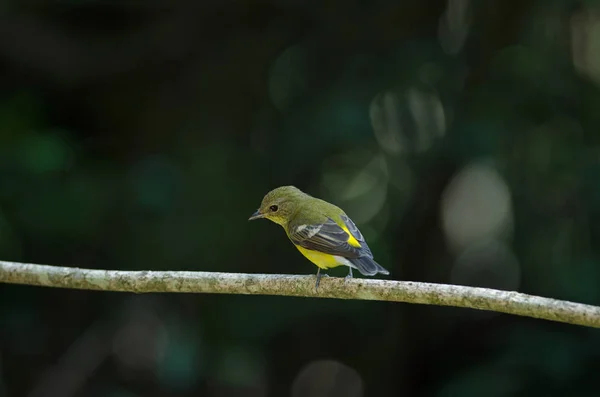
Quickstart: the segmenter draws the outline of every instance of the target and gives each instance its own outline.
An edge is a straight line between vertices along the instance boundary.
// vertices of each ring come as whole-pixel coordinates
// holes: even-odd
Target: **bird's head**
[[[259,209],[248,219],[251,220],[266,218],[280,225],[286,225],[291,216],[294,214],[303,197],[307,197],[307,195],[295,187],[293,186],[281,186],[267,193],[263,199]]]

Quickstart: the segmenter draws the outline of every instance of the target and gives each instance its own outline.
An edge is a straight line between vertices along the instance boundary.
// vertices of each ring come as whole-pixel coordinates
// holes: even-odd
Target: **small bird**
[[[323,200],[311,196],[292,186],[281,186],[267,193],[263,199],[259,209],[248,220],[265,218],[282,226],[290,240],[303,255],[318,267],[315,289],[318,291],[322,270],[344,265],[349,267],[349,274],[345,277],[352,278],[352,268],[356,269],[364,275],[371,276],[381,273],[387,275],[388,271],[374,261],[372,253],[361,233],[353,222],[342,209]]]

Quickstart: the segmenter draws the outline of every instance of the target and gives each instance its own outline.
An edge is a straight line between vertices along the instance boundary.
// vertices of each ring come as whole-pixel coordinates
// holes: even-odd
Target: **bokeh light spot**
[[[334,360],[320,360],[311,362],[300,371],[293,383],[292,388],[292,397],[360,397],[364,395],[364,388],[363,381],[360,375],[357,371],[342,363]]]
[[[474,162],[463,169],[455,176],[446,189],[442,198],[441,207],[442,226],[451,249],[457,252],[461,252],[472,244],[482,239],[506,235],[512,231],[512,207],[510,190],[498,172],[489,164],[482,162]]]
[[[123,314],[126,319],[120,328],[115,334],[113,341],[113,351],[121,370],[125,373],[129,373],[135,371],[147,371],[154,370],[157,364],[164,356],[167,343],[167,336],[165,326],[151,305],[151,302],[144,299],[137,299],[133,298],[126,306]]]
[[[438,37],[440,44],[446,53],[454,55],[458,53],[464,44],[468,35],[471,23],[469,5],[469,0],[448,0],[446,9],[444,13],[440,18],[438,29]]]
[[[457,258],[451,273],[450,280],[451,284],[482,287],[504,290],[517,290],[519,286],[521,273],[519,262],[507,245],[501,241],[494,239],[489,239],[473,244],[462,252]]]
[[[372,155],[363,167],[357,168],[358,159],[364,159],[369,158],[353,153],[351,158],[342,156],[332,160],[323,171],[322,188],[326,193],[324,198],[335,203],[346,211],[357,224],[368,222],[379,213],[387,199],[387,170],[385,158],[378,154]],[[342,162],[345,166],[340,167]]]
[[[45,132],[43,133],[33,133],[24,136],[18,148],[19,152],[19,158],[25,168],[30,172],[34,174],[40,174],[57,172],[67,168],[71,161],[73,156],[71,149],[67,143],[56,133]]]
[[[256,349],[242,346],[229,345],[221,348],[219,352],[218,359],[215,369],[217,380],[224,385],[255,390],[264,390],[265,378],[265,367],[264,358],[260,352]]]
[[[371,102],[369,109],[369,113],[373,132],[382,150],[390,154],[398,154],[405,150],[407,145],[402,130],[401,117],[399,100],[397,94],[390,92],[384,92],[375,96]]]
[[[414,120],[416,131],[415,151],[419,152],[423,152],[427,150],[432,146],[436,139],[444,135],[446,127],[446,119],[443,106],[437,94],[420,90],[414,89],[409,90],[407,94],[408,100],[408,106]]]
[[[599,10],[588,5],[583,7],[582,10],[573,15],[571,19],[571,43],[573,63],[575,68],[578,72],[594,81],[596,84],[600,84],[600,51],[597,50],[600,46],[600,14]]]
[[[300,43],[289,47],[282,52],[273,64],[270,71],[268,83],[269,92],[272,103],[280,110],[287,108],[295,98],[305,90],[307,85],[307,79],[309,55],[306,43]]]
[[[168,331],[166,345],[164,350],[164,354],[158,363],[157,370],[157,374],[163,385],[176,392],[185,392],[194,388],[201,379],[203,375],[201,371],[198,354],[198,345],[201,338],[199,334],[190,335],[179,330],[180,327],[168,327]]]
[[[412,87],[401,96],[393,92],[386,92],[376,95],[371,102],[369,112],[373,133],[381,149],[388,155],[397,155],[408,152],[423,152],[429,149],[438,139],[444,135],[446,127],[446,118],[445,111],[438,94],[433,91]]]

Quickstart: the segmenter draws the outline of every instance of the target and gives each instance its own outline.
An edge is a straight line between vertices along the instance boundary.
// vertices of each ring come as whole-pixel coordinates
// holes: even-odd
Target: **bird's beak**
[[[260,210],[256,210],[258,211],[254,212],[248,220],[250,221],[251,220],[259,219],[264,217],[264,214],[261,213]]]

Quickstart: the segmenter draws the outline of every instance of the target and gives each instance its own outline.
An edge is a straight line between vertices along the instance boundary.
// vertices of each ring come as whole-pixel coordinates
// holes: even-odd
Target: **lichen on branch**
[[[140,293],[204,293],[287,296],[322,298],[386,301],[458,307],[492,311],[591,327],[600,328],[600,307],[507,291],[455,285],[359,278],[350,279],[330,277],[323,278],[317,292],[315,288],[315,276],[304,275],[255,274],[181,271],[127,271],[86,269],[0,261],[0,283],[5,283],[85,290],[114,291]]]

